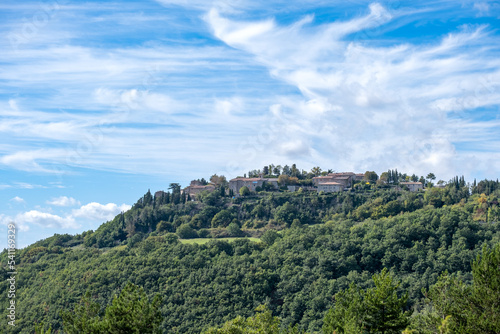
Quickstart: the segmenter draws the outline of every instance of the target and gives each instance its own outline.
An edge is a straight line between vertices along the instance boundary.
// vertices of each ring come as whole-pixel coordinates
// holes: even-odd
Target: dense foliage
[[[92,334],[96,333],[111,334],[131,333],[138,334],[159,333],[158,328],[162,320],[160,312],[160,299],[158,295],[150,302],[143,289],[129,282],[122,290],[119,295],[114,297],[111,304],[106,308],[104,312],[100,312],[100,305],[92,300],[88,292],[80,304],[76,306],[74,310],[69,310],[61,312],[64,326],[64,332],[71,334]]]
[[[482,181],[472,188],[473,195],[463,179],[456,178],[443,188],[430,188],[426,191],[417,193],[406,191],[393,184],[378,185],[370,182],[356,183],[351,191],[335,193],[298,192],[292,193],[279,191],[269,192],[264,191],[236,198],[230,198],[222,185],[217,191],[201,193],[197,202],[180,193],[180,186],[171,186],[172,192],[162,192],[154,197],[149,191],[128,211],[117,216],[110,222],[104,224],[95,232],[90,231],[83,236],[85,246],[101,248],[139,242],[151,233],[160,233],[169,232],[176,233],[182,238],[236,236],[260,236],[267,228],[280,229],[290,227],[295,221],[295,225],[311,225],[344,219],[359,221],[395,216],[404,212],[412,212],[429,205],[435,208],[460,204],[470,213],[474,213],[473,220],[491,222],[500,220],[500,212],[498,201],[497,183],[492,181]],[[232,223],[238,225],[244,232],[237,230],[237,235],[227,227]],[[483,189],[488,190],[488,194],[478,192]]]
[[[198,202],[180,196],[177,188],[155,199],[149,192],[129,211],[119,215],[98,229],[75,236],[57,235],[18,251],[17,309],[18,321],[14,333],[33,332],[36,323],[43,322],[55,332],[63,330],[63,311],[78,311],[84,296],[89,292],[89,300],[99,317],[107,316],[107,308],[113,307],[113,300],[130,282],[142,287],[150,301],[156,294],[162,297],[160,330],[164,332],[197,333],[230,321],[241,324],[254,315],[256,306],[265,305],[274,317],[279,317],[281,328],[312,332],[322,330],[324,316],[334,305],[334,296],[354,283],[360,291],[376,291],[372,276],[387,268],[395,282],[400,282],[394,291],[398,297],[408,293],[408,301],[402,312],[429,310],[429,314],[441,317],[448,314],[447,310],[425,304],[425,298],[431,300],[434,285],[443,272],[453,273],[453,281],[445,286],[471,287],[471,264],[484,246],[493,247],[500,242],[499,210],[498,205],[499,188],[487,182],[488,194],[476,191],[482,181],[471,191],[458,179],[444,188],[429,188],[425,193],[412,193],[392,186],[362,185],[349,192],[335,194],[264,192],[241,198],[228,198],[221,192],[204,193]],[[243,238],[231,242],[216,240],[215,236],[232,234],[262,235],[260,243]],[[214,238],[206,244],[185,244],[177,236],[184,233]],[[0,289],[7,291],[7,269],[2,265]],[[5,250],[0,256],[2,264],[8,263]],[[0,294],[0,302],[6,304],[6,294]],[[7,324],[2,322],[0,331],[5,333]],[[429,291],[427,296],[422,295],[422,289]]]
[[[380,273],[373,276],[375,287],[365,290],[360,290],[355,284],[351,284],[348,290],[339,291],[335,296],[335,305],[330,310],[325,317],[323,327],[323,333],[361,333],[365,332],[372,333],[400,334],[409,324],[408,312],[404,312],[408,298],[407,294],[400,297],[396,294],[399,284],[394,282],[390,274],[385,269]]]

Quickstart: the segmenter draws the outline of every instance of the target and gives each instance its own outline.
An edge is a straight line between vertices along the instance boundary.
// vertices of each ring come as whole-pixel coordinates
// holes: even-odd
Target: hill
[[[62,329],[61,311],[74,309],[86,292],[104,309],[128,281],[143,287],[148,296],[159,294],[162,298],[161,309],[162,317],[161,330],[166,333],[197,333],[239,316],[250,317],[258,305],[264,304],[281,319],[284,326],[297,324],[300,329],[312,332],[320,330],[326,313],[334,304],[333,295],[354,282],[361,288],[373,287],[372,275],[387,267],[400,282],[399,291],[409,293],[408,310],[420,310],[423,298],[422,289],[432,287],[444,271],[455,274],[467,283],[471,281],[471,264],[484,246],[492,247],[500,242],[498,198],[500,188],[498,182],[484,180],[470,190],[467,185],[453,182],[443,188],[430,188],[423,192],[412,192],[391,186],[369,185],[338,193],[296,192],[262,192],[231,199],[223,191],[203,192],[196,201],[191,201],[176,191],[155,198],[149,191],[128,211],[117,216],[97,229],[76,236],[56,235],[18,251],[17,309],[18,321],[14,333],[33,332],[35,324],[43,321],[57,331]],[[180,242],[179,237],[211,237],[209,242],[201,244]],[[7,292],[8,268],[2,267],[0,288]],[[229,241],[216,238],[228,236],[240,237],[251,236],[261,238],[257,242],[244,238]],[[7,251],[0,255],[1,263],[7,263]],[[6,294],[1,294],[0,301],[6,305]],[[2,322],[0,329],[5,333],[8,325]]]

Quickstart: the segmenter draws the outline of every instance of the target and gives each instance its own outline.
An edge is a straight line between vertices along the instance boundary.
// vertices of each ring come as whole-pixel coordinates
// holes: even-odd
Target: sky
[[[18,249],[59,232],[74,234],[95,229],[120,212],[128,210],[146,191],[166,190],[173,181],[185,186],[192,180],[221,173],[229,179],[269,164],[292,165],[308,170],[315,166],[338,171],[394,170],[423,176],[432,171],[442,181],[462,174],[468,179],[497,179],[500,175],[500,3],[496,1],[418,1],[304,0],[290,1],[230,0],[84,1],[53,0],[32,2],[7,0],[0,3],[0,216],[0,250],[7,246],[7,223],[16,222]]]

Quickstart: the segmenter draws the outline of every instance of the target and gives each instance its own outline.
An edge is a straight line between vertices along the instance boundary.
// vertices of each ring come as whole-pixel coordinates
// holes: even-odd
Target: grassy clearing
[[[180,242],[187,244],[204,244],[210,241],[211,240],[218,240],[231,242],[231,241],[239,239],[243,239],[243,238],[235,237],[230,237],[226,238],[205,238],[185,239],[180,239]],[[250,237],[244,237],[245,239],[249,239],[251,241],[256,242],[260,241],[260,238]]]

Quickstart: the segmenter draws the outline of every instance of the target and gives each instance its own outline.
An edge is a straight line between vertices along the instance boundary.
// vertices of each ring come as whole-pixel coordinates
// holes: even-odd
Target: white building
[[[344,185],[342,183],[334,182],[326,182],[322,183],[319,183],[317,187],[319,193],[320,191],[327,192],[339,192],[343,190],[344,189]]]
[[[423,190],[423,184],[420,182],[399,182],[400,186],[404,186],[408,187],[408,188],[411,192],[415,192],[421,190]]]

